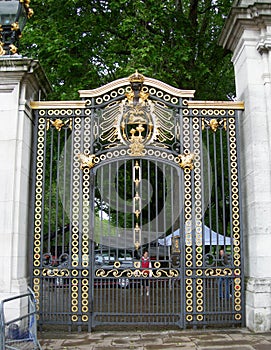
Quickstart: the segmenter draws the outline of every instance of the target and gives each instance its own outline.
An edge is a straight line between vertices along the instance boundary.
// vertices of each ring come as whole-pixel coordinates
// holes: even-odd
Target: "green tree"
[[[31,5],[36,13],[28,23],[21,44],[21,53],[40,60],[53,86],[53,91],[49,97],[51,99],[78,99],[77,90],[95,88],[115,79],[131,74],[137,69],[142,73],[183,89],[195,89],[197,99],[225,99],[234,92],[233,71],[229,54],[216,44],[225,19],[233,0],[172,0],[162,1],[150,0],[146,1],[140,0],[57,0],[32,0]]]

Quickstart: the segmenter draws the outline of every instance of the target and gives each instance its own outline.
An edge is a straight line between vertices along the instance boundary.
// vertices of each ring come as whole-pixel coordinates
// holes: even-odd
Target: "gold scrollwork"
[[[45,276],[53,277],[54,276],[61,277],[65,277],[69,276],[69,270],[67,269],[49,269],[47,268],[42,270],[42,275]]]
[[[175,269],[171,269],[167,271],[162,269],[159,269],[155,271],[152,274],[152,276],[156,278],[163,277],[175,278],[179,276],[179,272]]]
[[[128,276],[133,274],[132,270],[125,270],[120,272],[116,269],[107,270],[101,269],[97,269],[95,273],[96,277],[111,277],[113,276],[109,276],[112,275],[117,278],[117,277],[121,277],[126,271],[127,275]]]
[[[150,275],[154,278],[159,278],[164,277],[171,278],[175,278],[179,276],[179,274],[178,270],[174,269],[165,270],[165,269],[150,270],[144,269],[146,270],[141,270],[137,269],[135,270],[127,269],[120,271],[115,268],[114,269],[108,270],[100,269],[96,270],[96,274],[95,272],[96,277],[110,277],[119,278],[124,276],[129,278],[136,277],[142,277],[146,278],[150,276]]]
[[[207,276],[225,276],[229,275],[228,276],[232,275],[232,270],[229,268],[221,269],[223,268],[217,268],[213,269],[209,268],[210,269],[206,269],[205,274]]]

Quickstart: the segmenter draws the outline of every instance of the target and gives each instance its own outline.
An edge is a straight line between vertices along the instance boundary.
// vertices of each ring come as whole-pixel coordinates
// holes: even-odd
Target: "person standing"
[[[224,296],[225,295],[227,299],[228,298],[230,297],[229,284],[229,280],[227,276],[220,276],[218,280],[218,284],[219,298],[223,298]],[[222,247],[219,251],[219,265],[222,267],[227,267],[229,264],[228,257],[223,248]]]
[[[148,250],[144,250],[141,259],[142,276],[141,295],[143,295],[144,289],[145,287],[146,291],[146,295],[149,296],[149,278],[151,275],[151,267],[152,269],[151,261],[149,257],[149,255]]]

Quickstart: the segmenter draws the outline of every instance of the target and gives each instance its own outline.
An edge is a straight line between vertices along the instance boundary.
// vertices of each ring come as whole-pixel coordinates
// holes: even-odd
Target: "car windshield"
[[[127,262],[127,261],[131,262],[133,259],[133,253],[132,251],[122,250],[111,251],[113,250],[109,251],[95,251],[95,263],[98,264],[112,264],[117,261],[123,262]]]

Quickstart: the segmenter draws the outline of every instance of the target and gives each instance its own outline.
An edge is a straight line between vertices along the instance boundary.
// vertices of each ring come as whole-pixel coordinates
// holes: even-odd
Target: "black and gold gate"
[[[237,113],[244,106],[237,102],[193,101],[194,91],[179,90],[154,79],[145,77],[136,72],[128,78],[121,79],[94,90],[79,92],[82,101],[31,102],[35,118],[35,155],[33,235],[33,265],[32,282],[37,301],[40,325],[53,324],[93,328],[98,325],[125,325],[129,324],[176,325],[182,328],[187,327],[243,325],[244,320],[241,223],[238,171]],[[147,250],[151,265],[142,267],[142,255]]]

